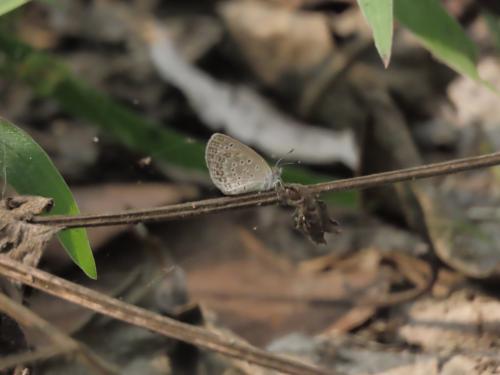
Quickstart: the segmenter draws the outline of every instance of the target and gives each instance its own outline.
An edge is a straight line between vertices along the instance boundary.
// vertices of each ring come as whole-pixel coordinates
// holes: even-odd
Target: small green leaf
[[[386,68],[389,64],[391,53],[393,33],[393,0],[357,0],[363,14],[372,30],[375,45],[380,56]]]
[[[26,3],[31,0],[0,0],[0,16],[11,11],[20,6]]]
[[[395,0],[395,15],[399,22],[411,31],[428,50],[438,59],[460,73],[480,82],[480,77],[475,65],[477,54],[475,46],[467,36],[458,22],[448,14],[438,1],[434,0]]]
[[[54,198],[55,205],[50,214],[63,214],[70,215],[78,214],[79,210],[70,190],[46,153],[27,133],[4,119],[0,118],[0,176],[20,194],[36,195]],[[97,275],[96,267],[85,229],[72,229],[60,232],[58,236],[64,247],[74,262],[91,278],[96,279]]]

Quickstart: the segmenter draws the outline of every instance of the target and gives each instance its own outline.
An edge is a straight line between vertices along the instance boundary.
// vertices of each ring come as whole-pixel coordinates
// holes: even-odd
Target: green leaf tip
[[[364,16],[372,30],[375,46],[381,58],[385,68],[387,68],[390,62],[393,36],[393,0],[358,0],[358,4]]]

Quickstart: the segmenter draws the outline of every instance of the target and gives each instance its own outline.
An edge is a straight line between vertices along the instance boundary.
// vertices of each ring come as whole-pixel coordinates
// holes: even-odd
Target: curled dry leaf
[[[29,219],[34,216],[50,210],[53,205],[53,200],[48,198],[33,196],[17,196],[0,200],[0,253],[4,254],[13,259],[30,266],[36,266],[42,254],[44,247],[53,235],[58,232],[61,228],[56,226],[50,226],[28,223]]]
[[[58,232],[61,228],[54,226],[50,226],[30,224],[28,220],[35,215],[48,211],[53,206],[53,200],[48,198],[33,196],[18,196],[7,198],[0,201],[0,256],[6,256],[27,265],[36,267],[42,255],[44,248],[53,235]],[[19,284],[6,281],[0,280],[0,291],[5,293],[9,296],[17,301],[22,300],[22,293]]]
[[[326,244],[324,236],[325,232],[332,233],[338,233],[338,222],[330,218],[328,214],[327,206],[323,201],[319,200],[319,196],[308,191],[305,186],[298,184],[290,184],[277,189],[281,204],[295,208],[294,216],[295,228],[308,236],[311,240],[317,244]]]

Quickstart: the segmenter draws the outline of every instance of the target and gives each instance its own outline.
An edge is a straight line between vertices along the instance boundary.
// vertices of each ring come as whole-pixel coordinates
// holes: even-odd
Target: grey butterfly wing
[[[230,137],[216,132],[208,141],[205,152],[205,157],[210,176],[213,182],[221,192],[227,195],[235,195],[266,190],[272,188],[273,172],[267,163],[259,154],[249,147]]]

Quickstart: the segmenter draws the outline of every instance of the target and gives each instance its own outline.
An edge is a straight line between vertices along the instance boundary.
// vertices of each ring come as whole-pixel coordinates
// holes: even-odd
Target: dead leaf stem
[[[280,198],[274,191],[269,191],[238,196],[228,196],[153,208],[126,211],[115,213],[93,214],[86,214],[70,216],[59,215],[47,216],[35,216],[29,221],[34,224],[55,225],[67,228],[105,226],[124,224],[134,224],[142,222],[177,220],[195,217],[218,212],[277,204]],[[318,193],[371,188],[398,182],[409,181],[461,172],[500,164],[500,151],[495,153],[414,167],[410,168],[321,183],[305,186],[310,193]]]

